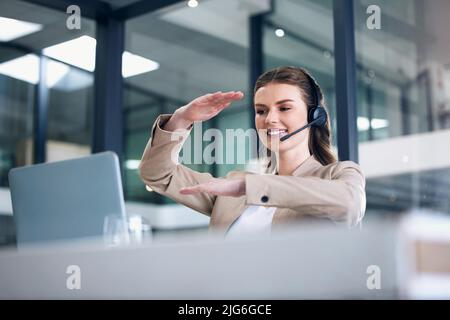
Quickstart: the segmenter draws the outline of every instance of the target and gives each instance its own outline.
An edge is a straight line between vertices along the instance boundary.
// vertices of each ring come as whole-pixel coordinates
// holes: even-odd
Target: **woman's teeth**
[[[268,135],[271,136],[283,136],[287,134],[288,132],[287,130],[283,129],[268,129],[267,132]]]

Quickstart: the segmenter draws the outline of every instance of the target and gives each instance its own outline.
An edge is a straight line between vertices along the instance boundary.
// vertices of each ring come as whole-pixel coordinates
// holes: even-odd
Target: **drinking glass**
[[[103,234],[104,242],[107,247],[113,247],[122,246],[126,245],[130,243],[130,239],[128,229],[128,223],[126,217],[119,215],[109,215],[104,218]]]
[[[135,244],[139,244],[150,243],[152,240],[152,230],[150,224],[144,219],[138,215],[132,215],[128,217],[128,230],[130,238],[130,243]]]

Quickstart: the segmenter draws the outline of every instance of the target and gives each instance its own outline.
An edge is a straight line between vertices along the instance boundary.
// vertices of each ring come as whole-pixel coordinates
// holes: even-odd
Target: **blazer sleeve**
[[[211,174],[207,173],[200,173],[192,170],[178,163],[178,156],[183,144],[190,134],[191,129],[179,130],[172,132],[166,131],[160,128],[170,119],[171,115],[160,115],[155,122],[152,129],[152,136],[149,140],[143,154],[139,167],[139,171],[141,179],[149,188],[178,202],[206,215],[210,216],[215,202],[216,196],[210,195],[203,193],[192,195],[181,195],[179,192],[180,188],[186,187],[205,182],[213,178]]]
[[[331,174],[331,180],[314,177],[279,176],[275,175],[245,175],[246,185],[247,204],[279,207],[292,209],[302,215],[307,214],[322,218],[328,218],[337,222],[344,222],[349,226],[354,226],[361,220],[365,212],[366,205],[365,184],[365,178],[360,168],[357,164],[350,161],[344,161],[338,163],[336,167]]]

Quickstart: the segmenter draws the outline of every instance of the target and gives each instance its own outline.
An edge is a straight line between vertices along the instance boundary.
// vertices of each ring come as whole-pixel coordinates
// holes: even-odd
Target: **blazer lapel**
[[[296,168],[292,174],[292,176],[301,177],[310,176],[314,171],[323,165],[315,159],[313,154],[302,163]],[[291,221],[298,221],[298,213],[290,209],[286,208],[277,208],[274,214],[272,222],[272,228],[275,225],[285,223]],[[294,218],[295,216],[295,220],[291,220]]]

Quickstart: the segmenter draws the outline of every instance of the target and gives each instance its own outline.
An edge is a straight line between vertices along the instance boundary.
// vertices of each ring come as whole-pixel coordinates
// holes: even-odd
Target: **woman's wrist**
[[[192,125],[192,121],[188,120],[183,117],[183,113],[184,107],[180,107],[182,108],[177,109],[166,124],[165,124],[163,129],[167,131],[174,131],[182,129],[190,129],[188,128]]]

